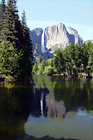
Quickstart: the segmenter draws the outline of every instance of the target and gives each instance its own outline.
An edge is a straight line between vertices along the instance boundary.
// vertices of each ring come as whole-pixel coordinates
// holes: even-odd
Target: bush
[[[45,74],[50,75],[54,74],[54,68],[52,66],[49,66],[45,67],[44,75]]]

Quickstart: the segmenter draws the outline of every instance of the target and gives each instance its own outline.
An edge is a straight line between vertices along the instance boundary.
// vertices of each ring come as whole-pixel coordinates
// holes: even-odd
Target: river
[[[33,76],[33,80],[32,78],[33,84],[31,85],[21,85],[15,84],[17,85],[10,84],[0,85],[0,140],[93,140],[93,79],[69,79],[60,77],[38,76]]]

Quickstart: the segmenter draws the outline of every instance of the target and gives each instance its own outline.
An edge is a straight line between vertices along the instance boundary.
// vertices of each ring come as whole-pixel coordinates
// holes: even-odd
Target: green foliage
[[[85,71],[86,69],[87,64],[88,66],[88,61],[89,53],[88,55],[89,49],[89,48],[88,44],[85,44],[85,43],[81,45],[82,56],[81,61],[82,59],[82,63],[84,66]]]
[[[48,59],[46,62],[47,67],[48,66],[52,66],[53,68],[53,59]]]
[[[44,74],[51,75],[54,73],[54,68],[51,66],[46,66],[45,69]]]
[[[22,55],[20,60],[19,61],[19,78],[22,79],[20,78],[24,79],[23,78],[31,76],[32,66],[33,65],[32,62],[30,55],[29,51],[30,53],[29,49],[31,48],[27,47],[25,48],[23,48],[22,51]]]
[[[22,34],[22,47],[26,48],[24,47],[30,47],[30,52],[32,56],[32,47],[31,49],[32,41],[30,39],[29,31],[27,25],[26,24],[26,20],[25,11],[23,11],[22,16],[21,26]]]
[[[6,83],[7,82],[11,81],[15,81],[14,77],[10,75],[7,75],[5,78]]]
[[[41,63],[42,61],[42,56],[40,55],[38,63]]]
[[[42,74],[53,74],[54,72],[53,63],[53,59],[49,59],[46,61],[44,60],[40,62],[41,61],[36,62],[33,67],[33,71],[32,69],[33,74],[39,74],[37,75]],[[40,58],[41,58],[41,57],[40,56]]]
[[[20,63],[18,63],[22,56],[22,51],[18,52],[17,53],[17,49],[14,48],[13,44],[8,42],[9,41],[3,41],[0,45],[0,73],[2,74],[9,75],[13,75],[13,76],[18,74],[19,64]]]
[[[41,68],[43,71],[44,72],[46,65],[46,63],[44,59],[41,64]]]
[[[6,22],[5,15],[5,8],[6,10],[5,0],[2,0],[0,6],[0,43],[4,38],[5,40],[5,33],[4,35],[5,31],[4,28]]]
[[[84,73],[88,74],[89,77],[92,73],[93,75],[93,43],[89,42],[86,45],[85,43],[80,46],[71,44],[68,46],[67,46],[65,50],[63,50],[59,49],[55,50],[55,55],[53,59],[48,59],[47,61],[43,61],[40,63],[39,61],[33,68],[34,70],[32,71],[35,71],[34,74],[56,74],[54,73],[59,74],[66,74],[70,76],[75,77],[79,75],[80,74]],[[36,69],[38,70],[35,70]]]
[[[64,72],[65,70],[65,62],[63,54],[61,50],[62,49],[59,49],[55,51],[55,55],[54,59],[53,63],[54,61],[54,68],[55,68],[57,73],[60,74]]]
[[[17,8],[16,4],[16,0],[8,0],[7,5],[5,5],[5,0],[1,0],[3,1],[0,4],[0,43],[1,41],[0,48],[0,71],[2,75],[4,73],[6,76],[7,74],[15,76],[19,79],[31,76],[31,74],[33,63],[33,57],[32,42],[30,39],[28,27],[27,28],[26,21],[25,12],[23,12],[22,19],[22,21],[20,22]]]
[[[37,74],[38,68],[38,64],[36,62],[33,67],[33,71],[32,69],[33,74]]]
[[[88,62],[88,66],[87,64],[86,68],[89,76],[91,72],[92,74],[93,72],[93,43],[88,42],[87,46],[88,44],[90,47],[89,46],[89,51],[88,55],[89,53]]]
[[[18,41],[17,34],[18,33],[17,28],[18,25],[15,23],[17,23],[19,19],[18,15],[18,11],[16,7],[16,1],[14,0],[9,0],[7,5],[6,8],[6,12],[5,16],[6,20],[6,23],[4,27],[6,32],[5,31],[6,39],[15,45],[16,45]]]
[[[37,74],[44,74],[44,72],[46,64],[45,60],[44,60],[38,65],[38,69]]]
[[[76,57],[75,53],[76,55],[76,50],[78,46],[76,46],[72,44],[71,44],[68,46],[67,47],[65,50],[64,54],[65,54],[66,68],[67,73],[70,75],[76,74],[76,68],[77,70],[76,63]]]

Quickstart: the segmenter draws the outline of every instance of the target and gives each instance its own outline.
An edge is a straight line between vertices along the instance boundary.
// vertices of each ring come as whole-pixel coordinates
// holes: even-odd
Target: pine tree
[[[32,41],[30,39],[28,27],[27,28],[26,21],[25,12],[23,12],[22,18],[22,22],[20,22],[18,14],[18,11],[16,5],[16,0],[8,0],[7,6],[4,6],[6,1],[2,0],[2,2],[0,6],[0,33],[1,41],[2,43],[4,39],[5,40],[14,47],[11,48],[15,50],[8,50],[12,52],[16,51],[15,52],[17,53],[14,55],[14,59],[13,61],[17,60],[18,66],[16,65],[16,68],[14,67],[11,72],[11,66],[12,64],[6,67],[6,71],[9,70],[9,74],[13,73],[13,76],[15,73],[17,78],[18,77],[20,79],[24,79],[25,77],[29,77],[31,76],[33,61]],[[9,47],[9,45],[8,45],[5,46],[6,50],[4,48],[1,49],[1,53],[3,49],[5,50],[4,60],[6,61],[6,55],[8,56],[7,59],[8,60],[8,57],[10,59],[9,55],[7,55],[7,51]],[[19,55],[19,52],[21,52],[20,55],[20,59],[15,57]],[[0,55],[1,59],[2,57],[2,52]],[[14,71],[15,68],[16,72],[14,72]],[[8,61],[7,62],[8,65]],[[15,64],[17,63],[15,62]]]
[[[1,41],[6,39],[5,32],[5,25],[6,21],[5,14],[6,5],[5,4],[5,0],[2,0],[0,6],[0,43]]]
[[[33,62],[33,58],[32,43],[29,35],[29,31],[26,24],[26,19],[25,12],[23,12],[22,16],[21,27],[22,35],[21,33],[22,41],[22,46],[21,44],[22,48],[23,54],[22,58],[20,62],[20,73],[21,71],[20,76],[22,78],[27,77],[31,75],[32,68]]]
[[[24,48],[26,46],[31,46],[32,45],[31,40],[29,35],[29,31],[27,25],[26,24],[26,20],[25,11],[23,11],[22,16],[22,23],[21,21],[22,29],[23,40],[23,44]]]
[[[6,8],[6,21],[7,19],[6,25],[5,25],[7,30],[6,31],[7,40],[11,42],[12,43],[17,47],[19,40],[18,36],[20,35],[18,35],[20,31],[18,31],[18,27],[17,27],[20,23],[18,13],[18,11],[16,7],[16,0],[9,0],[8,3],[7,7]]]
[[[25,11],[23,11],[22,16],[22,20],[21,24],[22,28],[22,33],[23,41],[22,39],[23,44],[22,42],[23,46],[24,47],[28,47],[30,50],[30,55],[33,61],[33,49],[32,44],[33,46],[32,41],[30,38],[29,30],[26,24],[26,20]]]

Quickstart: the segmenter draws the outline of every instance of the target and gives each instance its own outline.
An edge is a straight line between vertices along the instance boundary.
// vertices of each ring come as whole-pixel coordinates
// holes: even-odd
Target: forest
[[[81,78],[83,77],[92,78],[93,72],[93,43],[91,43],[90,40],[87,44],[83,43],[81,46],[77,45],[69,44],[71,45],[67,46],[64,50],[59,49],[55,50],[54,57],[53,59],[48,59],[47,61],[43,60],[42,61],[42,56],[40,56],[38,61],[35,64],[33,68],[33,72],[34,74],[38,74],[39,76],[39,74],[54,75],[52,74],[57,75],[61,75],[71,77],[81,77]]]
[[[16,4],[16,0],[8,0],[7,5],[6,4],[5,0],[2,0],[0,4],[0,77],[6,80],[15,81],[15,80],[20,81],[27,79],[31,76],[32,67],[33,63],[33,57],[32,42],[29,35],[29,31],[27,26],[26,23],[26,19],[25,12],[24,10],[21,17],[21,21],[19,18],[18,11]]]

